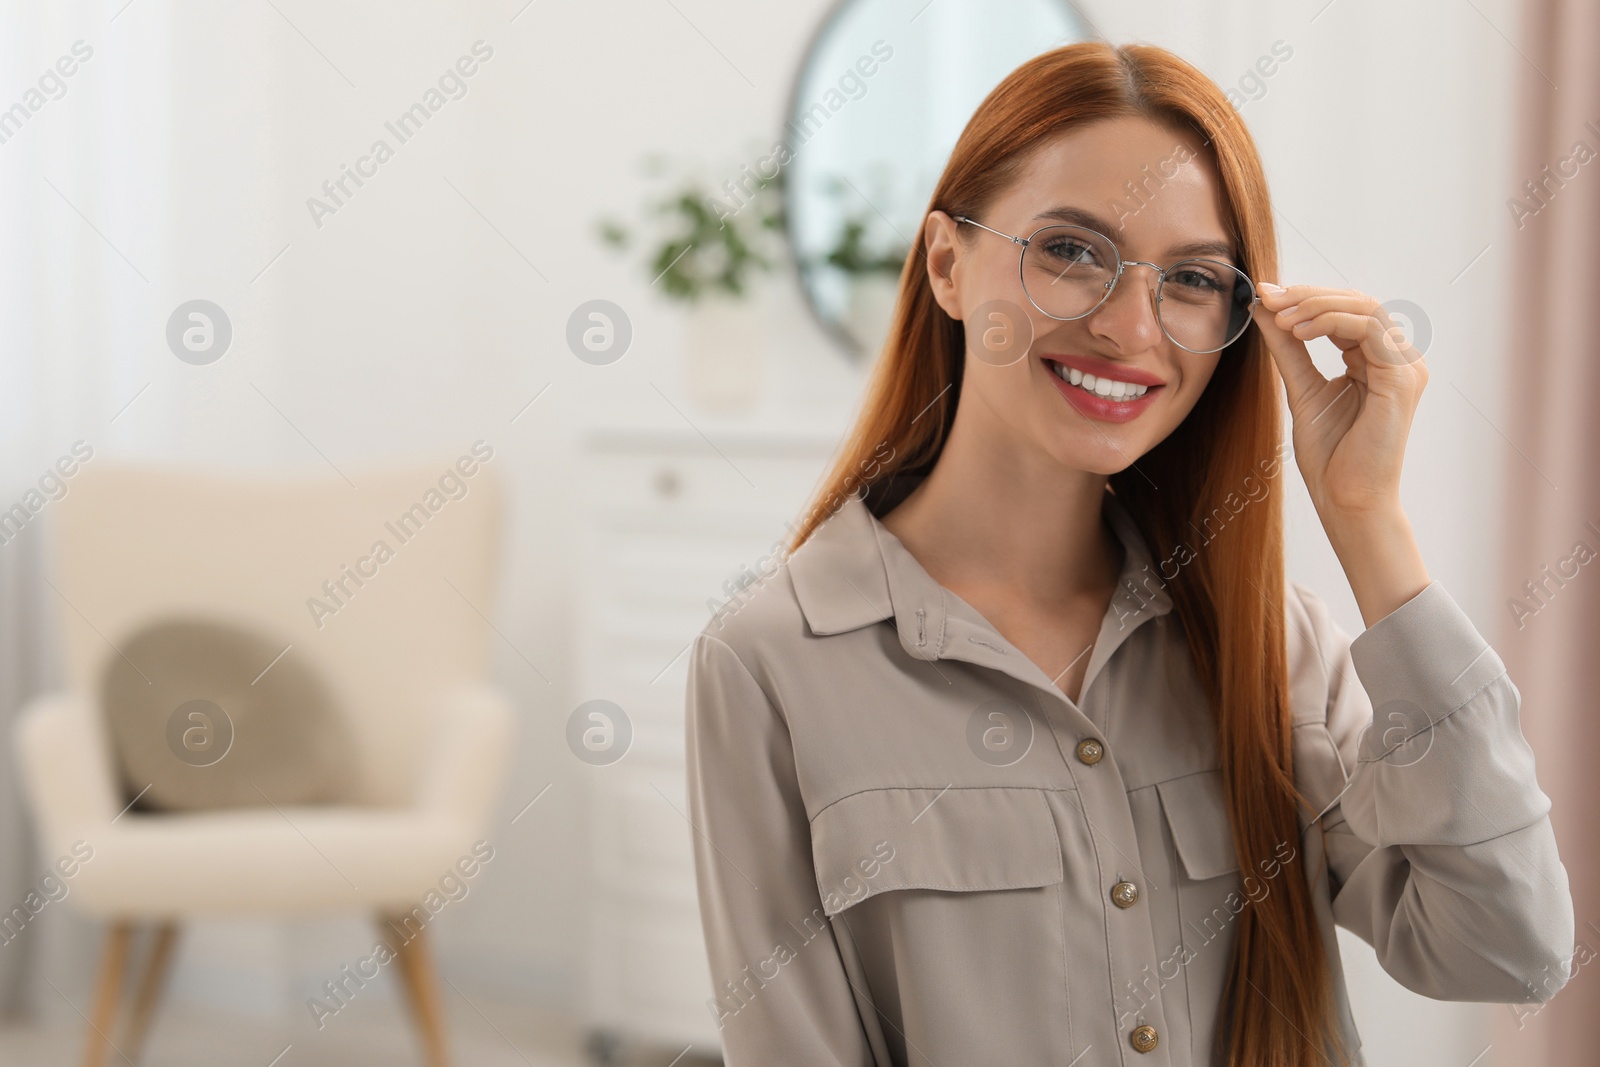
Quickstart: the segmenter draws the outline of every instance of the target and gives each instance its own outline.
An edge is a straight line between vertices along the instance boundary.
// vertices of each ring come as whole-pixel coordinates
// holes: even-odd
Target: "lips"
[[[1166,384],[1151,373],[1093,358],[1070,356],[1041,357],[1050,373],[1052,381],[1065,399],[1086,416],[1101,421],[1121,423],[1133,419],[1145,410]]]
[[[1155,373],[1130,366],[1099,358],[1074,354],[1040,356],[1047,365],[1057,365],[1086,374],[1093,374],[1097,379],[1103,378],[1135,385],[1158,386],[1165,384],[1164,379]]]
[[[1075,368],[1067,368],[1064,364],[1052,363],[1048,365],[1055,376],[1073,386],[1106,398],[1119,401],[1133,400],[1143,395],[1152,387],[1104,377],[1098,378],[1091,374],[1085,374]]]

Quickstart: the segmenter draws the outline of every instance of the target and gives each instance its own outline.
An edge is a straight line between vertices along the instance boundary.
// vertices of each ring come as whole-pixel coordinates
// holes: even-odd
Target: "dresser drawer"
[[[688,817],[684,768],[653,761],[635,752],[618,763],[598,770],[607,776],[606,786],[595,795],[594,819],[608,829],[595,837],[596,876],[604,887],[682,903],[695,903],[693,835]]]

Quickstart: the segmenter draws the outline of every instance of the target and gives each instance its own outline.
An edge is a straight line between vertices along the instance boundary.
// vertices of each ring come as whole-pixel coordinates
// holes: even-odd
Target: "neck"
[[[881,520],[937,581],[951,589],[995,589],[1044,607],[1059,605],[1101,592],[1114,583],[1122,565],[1123,548],[1102,515],[1107,476],[1070,467],[1049,455],[1027,447],[999,427],[974,428],[961,403],[938,460],[925,480]]]

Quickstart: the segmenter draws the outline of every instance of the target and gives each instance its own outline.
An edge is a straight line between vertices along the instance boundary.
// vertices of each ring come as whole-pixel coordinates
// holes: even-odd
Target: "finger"
[[[1342,349],[1349,350],[1366,343],[1383,346],[1385,331],[1383,325],[1371,315],[1346,311],[1327,311],[1295,324],[1288,330],[1292,335],[1303,340],[1326,336]]]
[[[1397,322],[1386,307],[1379,305],[1373,313],[1382,334],[1381,345],[1375,355],[1383,362],[1390,365],[1405,365],[1415,367],[1425,381],[1427,372],[1423,360],[1423,352],[1415,347],[1407,330]]]
[[[1300,410],[1306,396],[1327,381],[1315,367],[1304,343],[1274,322],[1271,311],[1263,305],[1258,305],[1251,313],[1284,380],[1291,410]]]
[[[1346,369],[1346,377],[1363,385],[1368,385],[1367,370],[1367,356],[1357,346],[1343,351],[1344,362]]]
[[[1359,314],[1377,315],[1380,305],[1374,298],[1358,292],[1347,291],[1310,296],[1277,312],[1276,321],[1286,329],[1290,329],[1297,323],[1331,311],[1341,311]]]
[[[1420,362],[1421,354],[1410,343],[1403,328],[1387,317],[1347,312],[1327,312],[1297,324],[1288,332],[1302,340],[1325,335],[1348,354],[1359,348],[1366,364],[1391,368]]]
[[[1262,302],[1274,311],[1289,307],[1310,298],[1331,295],[1360,295],[1357,291],[1353,290],[1310,285],[1297,285],[1278,288],[1276,292],[1269,288],[1270,283],[1262,283],[1258,288]]]

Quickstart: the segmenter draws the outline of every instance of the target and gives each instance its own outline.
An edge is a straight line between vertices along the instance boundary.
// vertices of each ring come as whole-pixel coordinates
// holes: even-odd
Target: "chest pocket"
[[[1214,878],[1239,870],[1227,813],[1221,770],[1212,769],[1158,783],[1157,789],[1170,832],[1185,872],[1191,880],[1198,881]]]
[[[926,1062],[917,1049],[936,1049],[939,1064],[1066,1064],[1077,1056],[1069,1026],[1067,953],[1063,912],[1064,866],[1060,833],[1045,789],[994,787],[886,788],[853,793],[822,809],[811,821],[812,849],[822,904],[846,955],[862,969],[862,989],[875,1008],[869,1023],[887,1045],[892,1063]]]
[[[965,892],[1047,886],[1063,881],[1062,851],[1045,793],[1031,788],[984,787],[980,788],[884,788],[854,793],[822,809],[811,822],[813,860],[824,911],[831,917],[868,898],[891,890],[925,889]]]

